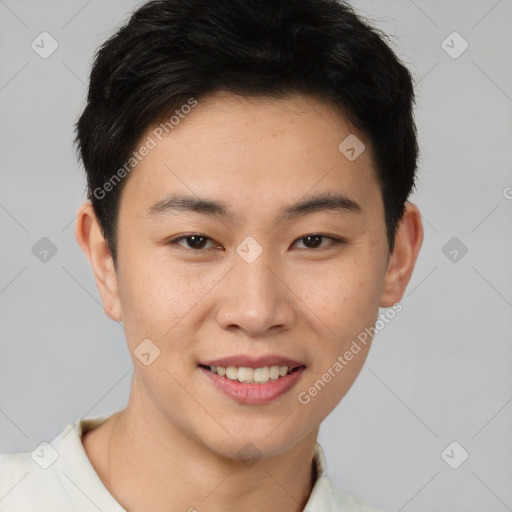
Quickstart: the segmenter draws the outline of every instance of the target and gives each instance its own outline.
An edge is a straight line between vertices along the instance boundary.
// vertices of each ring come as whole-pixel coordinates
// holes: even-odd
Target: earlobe
[[[78,243],[84,252],[92,268],[97,286],[102,299],[105,314],[115,321],[122,321],[122,314],[118,288],[117,275],[113,263],[112,257],[102,234],[99,223],[90,202],[85,202],[78,208],[75,230],[75,236]]]
[[[390,307],[401,300],[411,277],[423,240],[423,228],[421,219],[421,215],[417,206],[410,202],[406,202],[406,209],[404,214],[398,225],[393,252],[390,257],[386,273],[384,287],[381,297],[380,307]]]

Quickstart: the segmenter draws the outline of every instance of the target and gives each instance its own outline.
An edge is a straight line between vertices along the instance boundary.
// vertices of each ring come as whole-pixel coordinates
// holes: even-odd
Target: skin
[[[365,329],[376,324],[380,307],[390,307],[401,299],[412,273],[424,237],[419,209],[409,201],[398,228],[394,251],[390,254],[386,238],[383,203],[368,143],[333,104],[309,95],[292,95],[282,99],[246,98],[219,92],[202,100],[130,173],[121,197],[118,234],[118,262],[116,270],[89,202],[79,207],[75,235],[91,265],[107,316],[123,323],[135,371],[128,406],[85,435],[82,442],[92,465],[111,494],[127,511],[185,511],[193,507],[200,511],[302,511],[313,488],[312,461],[320,424],[349,390],[366,360],[370,342],[307,404],[299,403],[298,393],[309,389]],[[280,354],[303,362],[307,368],[294,388],[269,405],[238,404],[217,390],[198,369],[198,362],[237,354]],[[228,220],[188,211],[151,216],[147,209],[171,192],[185,192],[226,202],[234,217]],[[361,204],[361,213],[324,211],[275,222],[280,208],[321,192],[341,192]],[[366,150],[351,163],[337,147],[352,132],[366,143]],[[161,350],[160,356],[147,367],[133,354],[136,347],[147,337]],[[238,245],[249,235],[259,243],[263,253],[250,264],[235,253]],[[262,458],[249,468],[236,455],[248,441],[258,448]],[[196,233],[210,238],[200,251],[184,239],[177,245],[168,245],[169,238]],[[311,234],[324,234],[315,247],[301,237]],[[344,238],[345,244],[333,245],[329,236]]]

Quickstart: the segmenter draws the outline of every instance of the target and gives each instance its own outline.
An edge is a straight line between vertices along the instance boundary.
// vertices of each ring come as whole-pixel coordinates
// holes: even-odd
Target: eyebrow
[[[234,214],[229,209],[226,204],[220,201],[179,193],[172,193],[148,208],[148,213],[152,216],[177,212],[192,212],[227,219],[234,219]],[[304,199],[291,205],[285,206],[278,213],[276,221],[288,220],[315,212],[358,213],[362,213],[362,208],[358,202],[341,193],[327,193]]]

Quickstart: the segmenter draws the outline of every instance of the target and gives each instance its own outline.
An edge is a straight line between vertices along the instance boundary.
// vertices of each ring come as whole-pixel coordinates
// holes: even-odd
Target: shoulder
[[[17,453],[0,454],[0,512],[31,512],[35,510],[47,510],[44,505],[48,504],[48,498],[51,497],[51,507],[61,506],[63,511],[70,502],[62,494],[63,489],[57,472],[54,466],[45,469],[32,458],[38,455],[33,452],[19,452]]]
[[[80,465],[81,427],[88,422],[76,421],[74,425],[68,424],[64,430],[50,442],[44,441],[40,443],[32,450],[0,454],[0,512],[68,512],[76,509],[70,496],[70,491],[75,485],[77,471],[73,474],[73,468]],[[88,423],[96,421],[93,417]]]
[[[321,446],[317,441],[315,452],[315,458],[314,458],[319,476],[316,482],[309,500],[304,511],[311,512],[385,512],[380,509],[374,508],[362,500],[349,493],[333,487],[331,480],[326,472],[326,456]]]
[[[58,512],[110,510],[122,511],[103,486],[89,460],[82,444],[82,435],[106,420],[109,416],[98,416],[82,419],[77,419],[74,424],[68,424],[62,432],[49,442],[44,441],[31,451],[0,454],[0,512]]]
[[[367,503],[353,495],[347,492],[334,488],[330,479],[324,472],[318,479],[303,512],[385,512],[379,509],[374,508]]]
[[[371,506],[362,500],[351,494],[340,490],[333,487],[333,497],[337,507],[340,511],[361,512],[385,512],[380,509],[377,509]]]

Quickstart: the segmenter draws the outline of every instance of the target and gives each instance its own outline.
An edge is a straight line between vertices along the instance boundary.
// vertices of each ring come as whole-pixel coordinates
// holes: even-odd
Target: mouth
[[[273,403],[290,392],[297,384],[306,368],[303,364],[292,366],[279,365],[250,367],[246,366],[218,366],[199,364],[198,369],[212,386],[231,400],[243,405],[260,406]]]
[[[296,372],[300,372],[307,367],[304,365],[289,366],[281,365],[264,366],[255,368],[246,366],[214,366],[199,364],[198,366],[212,373],[231,381],[240,383],[262,385],[284,378]]]

